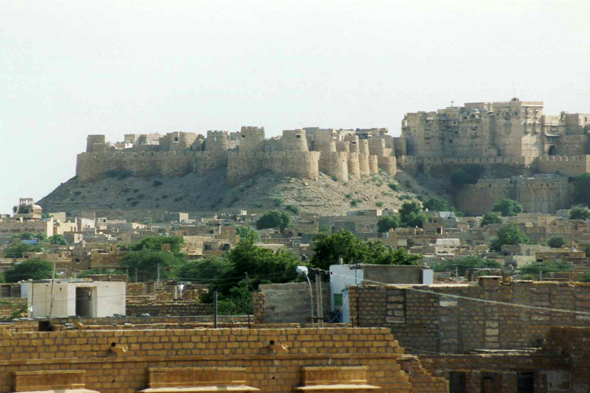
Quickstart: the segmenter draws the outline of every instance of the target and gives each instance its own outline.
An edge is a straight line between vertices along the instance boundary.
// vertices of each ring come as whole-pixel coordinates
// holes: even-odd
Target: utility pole
[[[214,328],[217,329],[218,327],[218,295],[217,291],[214,291]]]
[[[316,296],[317,308],[316,306],[317,313],[318,327],[323,327],[323,314],[322,295],[321,274],[318,269],[316,273],[316,282],[315,280],[316,288]]]
[[[157,282],[160,282],[160,265],[158,262],[157,267]]]
[[[54,301],[54,284],[56,272],[56,263],[54,263],[53,267],[53,271],[51,285],[51,296],[49,314],[49,318],[50,320],[52,316],[52,312]]]

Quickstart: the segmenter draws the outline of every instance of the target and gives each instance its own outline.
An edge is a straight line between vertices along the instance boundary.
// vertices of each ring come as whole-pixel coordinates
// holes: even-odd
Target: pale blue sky
[[[590,1],[581,1],[373,1],[369,0],[347,1],[257,1],[253,0],[219,1],[100,1],[0,0],[0,212],[8,213],[20,195],[39,199],[75,174],[76,154],[84,150],[86,134],[106,134],[110,141],[122,140],[124,133],[166,132],[180,130],[204,133],[209,129],[236,131],[243,125],[265,126],[268,137],[301,126],[342,127],[386,127],[396,136],[405,112],[439,109],[454,103],[510,100],[514,91],[523,100],[545,100],[546,113],[590,112],[590,28]]]

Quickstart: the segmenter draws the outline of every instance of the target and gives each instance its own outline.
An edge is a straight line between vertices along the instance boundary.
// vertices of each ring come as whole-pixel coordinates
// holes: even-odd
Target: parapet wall
[[[590,284],[577,283],[531,282],[524,281],[507,284],[500,282],[500,278],[480,278],[481,284],[406,288],[393,286],[354,286],[350,288],[350,315],[354,326],[388,326],[402,346],[410,351],[426,351],[460,353],[478,349],[514,349],[538,346],[552,326],[590,326]],[[522,306],[516,307],[493,302],[514,303]],[[545,307],[567,311],[566,312],[546,311]]]
[[[317,329],[199,329],[135,330],[131,328],[123,330],[85,330],[26,333],[7,332],[2,340],[0,379],[0,393],[14,392],[14,372],[35,371],[42,376],[45,370],[76,370],[84,373],[85,388],[106,393],[134,393],[149,386],[151,368],[159,367],[158,371],[165,372],[167,368],[190,367],[243,367],[245,385],[270,393],[291,393],[295,387],[306,386],[305,367],[315,365],[328,381],[331,374],[361,370],[364,383],[381,388],[383,392],[412,393],[412,376],[401,370],[403,351],[388,329],[321,328]],[[443,386],[421,391],[441,393],[446,392]],[[227,387],[214,387],[215,391],[228,390]],[[38,390],[50,390],[49,386],[39,386]],[[334,380],[330,384],[344,383],[344,380]],[[163,386],[174,390],[179,386]],[[432,381],[443,382],[439,377]],[[215,385],[214,379],[208,383]]]
[[[401,156],[398,161],[403,170],[413,176],[422,173],[437,177],[447,176],[452,172],[463,168],[470,165],[480,165],[484,168],[488,177],[508,177],[526,174],[534,161],[533,157],[502,157],[504,156],[492,157],[456,158],[449,158],[445,157],[437,158],[406,156]]]
[[[558,173],[565,176],[572,177],[588,172],[590,172],[590,155],[579,155],[577,156],[549,156],[536,158],[535,163],[535,168],[538,173]]]

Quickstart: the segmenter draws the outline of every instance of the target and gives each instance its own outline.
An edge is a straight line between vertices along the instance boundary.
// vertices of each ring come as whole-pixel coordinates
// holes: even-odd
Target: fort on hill
[[[208,131],[206,136],[189,132],[175,132],[164,134],[126,134],[123,142],[108,143],[104,135],[88,135],[86,152],[78,154],[76,174],[80,183],[85,184],[119,173],[140,177],[167,176],[182,176],[192,173],[206,177],[221,168],[227,168],[227,180],[230,185],[236,185],[260,172],[265,172],[305,179],[317,179],[320,171],[342,181],[376,173],[381,169],[392,175],[396,173],[395,140],[386,134],[388,129],[369,129],[343,130],[312,128],[284,131],[281,137],[266,139],[264,127],[242,127],[241,132],[231,133],[224,131]]]

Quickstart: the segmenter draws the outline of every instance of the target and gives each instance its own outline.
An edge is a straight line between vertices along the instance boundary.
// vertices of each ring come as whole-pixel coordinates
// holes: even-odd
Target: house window
[[[299,134],[297,134],[296,137],[297,139],[301,139],[301,135]]]
[[[343,303],[343,295],[341,294],[334,294],[333,300],[335,309],[339,309],[342,307]]]

